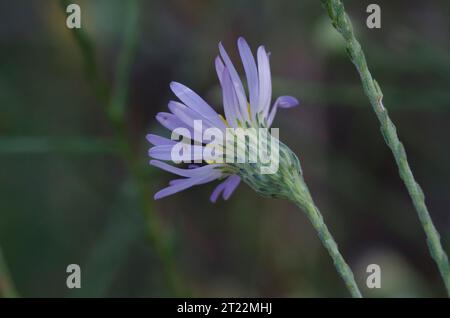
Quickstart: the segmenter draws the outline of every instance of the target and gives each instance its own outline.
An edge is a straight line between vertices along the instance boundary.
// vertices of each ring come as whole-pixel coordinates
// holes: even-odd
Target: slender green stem
[[[351,269],[342,256],[334,239],[327,227],[319,210],[315,204],[305,183],[301,176],[296,180],[296,184],[292,187],[294,190],[292,199],[300,209],[304,210],[317,233],[324,247],[325,247],[332,259],[336,270],[344,281],[352,297],[357,298],[363,298],[358,287]]]
[[[399,174],[407,189],[426,235],[429,249],[432,257],[436,263],[444,282],[449,296],[450,296],[450,268],[447,256],[441,245],[439,234],[434,225],[428,211],[425,201],[424,195],[419,185],[416,181],[409,165],[404,147],[400,141],[397,134],[395,125],[391,120],[386,109],[383,105],[383,94],[377,82],[373,79],[368,67],[363,51],[353,32],[352,24],[347,14],[341,1],[337,0],[321,0],[326,8],[333,25],[345,40],[347,51],[360,76],[363,86],[364,91],[368,98],[373,109],[376,114],[381,126],[381,131],[386,143],[392,152],[399,170]]]
[[[5,260],[3,254],[1,247],[0,248],[0,297],[13,298],[19,297],[15,287],[9,271]]]
[[[129,93],[129,80],[132,62],[137,48],[139,11],[138,0],[126,1],[127,8],[123,44],[117,64],[115,82],[111,91],[98,70],[95,55],[94,48],[87,34],[81,29],[72,29],[74,37],[82,53],[84,59],[87,76],[99,101],[104,105],[107,117],[114,131],[119,147],[120,154],[136,185],[142,210],[146,219],[148,239],[161,260],[170,291],[176,296],[185,296],[186,292],[181,283],[181,277],[176,265],[168,237],[162,230],[162,225],[154,209],[150,199],[151,190],[148,185],[141,167],[141,160],[135,154],[128,141],[125,111]],[[68,0],[60,0],[64,9],[68,3]]]

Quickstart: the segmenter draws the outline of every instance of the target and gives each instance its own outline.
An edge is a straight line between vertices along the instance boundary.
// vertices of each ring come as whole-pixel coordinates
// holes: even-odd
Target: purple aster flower
[[[166,128],[172,131],[178,128],[184,128],[189,134],[185,137],[194,139],[201,152],[204,146],[201,140],[195,140],[195,130],[194,121],[201,120],[203,124],[203,129],[214,127],[224,131],[228,128],[246,127],[261,128],[270,128],[278,108],[288,108],[298,105],[298,100],[291,96],[279,96],[271,106],[272,87],[270,66],[268,54],[263,46],[259,46],[255,59],[246,41],[242,37],[237,40],[239,52],[245,72],[248,90],[248,95],[243,84],[233,64],[221,43],[219,45],[220,55],[215,58],[215,67],[222,90],[224,116],[219,114],[201,97],[183,84],[172,82],[170,88],[180,101],[170,101],[168,105],[170,112],[159,112],[155,118]],[[149,134],[146,139],[154,146],[149,151],[149,156],[155,158],[149,162],[152,165],[181,177],[170,182],[169,186],[156,193],[154,198],[159,199],[184,190],[193,186],[210,182],[218,179],[223,180],[214,190],[211,195],[210,200],[214,203],[221,195],[226,201],[238,186],[243,176],[236,167],[226,163],[213,163],[205,160],[202,165],[191,166],[185,169],[172,166],[159,160],[172,160],[172,149],[177,142],[157,135]]]
[[[199,96],[189,88],[179,83],[173,82],[169,85],[180,101],[170,101],[168,106],[171,113],[161,112],[156,117],[161,124],[172,132],[172,138],[177,135],[189,140],[189,156],[198,152],[204,154],[210,144],[205,145],[201,137],[207,131],[212,128],[225,134],[233,127],[236,131],[242,128],[264,130],[271,126],[278,108],[288,108],[298,105],[297,99],[290,96],[279,96],[271,106],[272,87],[268,54],[262,45],[257,50],[256,61],[247,43],[243,38],[238,38],[238,48],[247,79],[248,95],[237,72],[223,46],[219,44],[220,55],[215,60],[216,69],[222,90],[224,113],[225,117],[219,114]],[[154,158],[149,164],[181,177],[170,181],[169,186],[155,193],[155,200],[184,190],[193,186],[219,179],[223,181],[216,187],[211,195],[210,200],[214,203],[221,195],[225,200],[230,197],[242,180],[257,192],[270,197],[289,199],[304,210],[319,235],[320,239],[332,258],[337,271],[345,282],[353,297],[362,297],[351,270],[340,253],[336,244],[311,196],[303,177],[301,166],[296,155],[273,135],[266,136],[261,139],[263,146],[258,144],[257,153],[276,140],[277,169],[273,172],[265,174],[261,169],[263,162],[239,161],[239,155],[236,161],[219,162],[212,157],[202,157],[200,164],[190,165],[186,168],[175,167],[159,160],[172,160],[175,148],[179,146],[177,141],[150,134],[146,137],[153,146],[149,151],[149,155]],[[250,144],[231,141],[232,148],[244,149],[244,156],[256,153],[255,148]],[[229,145],[228,139],[218,142],[220,152]],[[201,127],[195,124],[201,122]],[[249,139],[254,135],[250,134]]]

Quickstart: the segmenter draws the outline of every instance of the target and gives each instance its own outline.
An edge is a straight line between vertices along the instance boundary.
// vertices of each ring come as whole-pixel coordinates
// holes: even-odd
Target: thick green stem
[[[12,279],[5,260],[3,254],[1,247],[0,248],[0,297],[10,298],[14,298],[18,297],[18,293],[17,293]]]
[[[295,202],[298,207],[304,210],[313,226],[317,232],[320,239],[324,247],[325,247],[332,259],[336,270],[344,281],[352,297],[357,298],[363,298],[358,287],[351,269],[342,256],[334,239],[327,227],[321,214],[318,208],[316,207],[307,187],[301,176],[293,187],[294,193],[292,200]]]
[[[406,187],[416,210],[420,221],[427,237],[427,241],[431,256],[435,261],[445,284],[449,297],[450,295],[450,268],[447,256],[441,245],[439,234],[432,221],[427,208],[424,195],[419,185],[416,181],[409,165],[404,147],[398,137],[394,123],[392,122],[382,101],[383,95],[378,83],[373,79],[368,67],[365,57],[360,44],[355,37],[350,19],[346,13],[342,2],[338,0],[322,0],[334,27],[342,36],[345,40],[347,51],[360,76],[364,90],[380,123],[382,134],[386,143],[391,150],[397,164],[400,176]]]

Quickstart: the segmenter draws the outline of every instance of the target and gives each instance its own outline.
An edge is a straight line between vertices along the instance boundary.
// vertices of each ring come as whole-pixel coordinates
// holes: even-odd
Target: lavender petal
[[[267,116],[269,110],[272,91],[271,76],[270,66],[269,59],[264,47],[260,46],[257,52],[258,67],[259,81],[259,112],[263,112],[264,116]]]
[[[154,196],[155,200],[171,195],[184,190],[193,186],[203,184],[212,181],[216,179],[221,176],[214,173],[209,173],[211,174],[202,175],[185,179],[172,180],[172,184],[165,188],[157,192]]]
[[[173,145],[177,142],[176,141],[163,137],[153,134],[147,134],[146,137],[147,140],[152,144],[156,146],[159,145]]]
[[[248,108],[247,104],[247,100],[244,88],[238,74],[231,61],[222,44],[219,42],[219,48],[220,54],[225,64],[228,69],[235,92],[239,103],[240,111],[243,120],[249,121]]]
[[[248,44],[241,36],[238,40],[238,47],[241,58],[244,68],[246,75],[247,80],[247,84],[249,92],[250,105],[252,117],[254,119],[256,114],[259,110],[258,100],[259,96],[259,84],[258,73],[256,63],[250,48]]]
[[[166,171],[180,176],[189,177],[204,175],[212,173],[218,173],[218,175],[221,175],[221,171],[218,168],[224,165],[220,164],[209,164],[198,168],[192,169],[184,169],[172,166],[164,162],[157,160],[151,160],[149,164]]]
[[[271,125],[275,117],[278,107],[283,108],[290,108],[299,105],[299,101],[294,97],[290,96],[281,96],[276,99],[276,100],[270,112],[270,114],[267,121],[268,122],[268,126],[272,126]]]
[[[224,69],[224,65],[220,57],[221,56],[217,56],[215,60],[215,66],[217,75],[220,82],[222,83],[222,74]]]
[[[224,181],[217,186],[213,191],[210,197],[210,202],[215,203],[220,195],[221,193],[224,200],[227,200],[240,183],[241,179],[238,175],[231,175]]]
[[[155,146],[149,149],[148,154],[151,157],[155,159],[164,160],[172,160],[172,151],[173,145],[158,145],[160,146]]]
[[[188,126],[194,128],[194,121],[198,120],[202,122],[202,131],[197,131],[203,135],[203,130],[211,127],[215,127],[225,131],[226,126],[221,120],[219,128],[216,123],[211,121],[210,118],[205,117],[201,114],[181,103],[174,101],[169,101],[168,107],[173,114],[175,115],[183,122]]]
[[[241,182],[241,178],[237,175],[232,175],[226,180],[228,181],[225,188],[223,192],[223,198],[224,200],[228,200],[231,195],[240,183]]]
[[[171,82],[170,86],[175,95],[187,106],[198,113],[203,115],[203,117],[207,118],[214,123],[215,127],[221,128],[223,125],[223,123],[215,110],[202,99],[202,98],[189,88],[182,84],[175,82]]]
[[[237,127],[237,120],[242,119],[242,115],[238,115],[240,112],[237,97],[234,89],[231,80],[228,69],[224,66],[222,77],[222,86],[223,104],[225,115],[227,121],[231,127]]]
[[[188,130],[186,132],[180,131],[178,130],[177,132],[184,137],[188,139],[194,140],[200,143],[202,143],[201,133],[200,136],[196,136],[199,134],[194,134],[194,132],[193,128],[188,126],[187,124],[182,121],[175,115],[171,113],[161,112],[160,112],[156,115],[156,119],[161,123],[161,125],[168,129],[172,131],[179,128],[184,128]]]

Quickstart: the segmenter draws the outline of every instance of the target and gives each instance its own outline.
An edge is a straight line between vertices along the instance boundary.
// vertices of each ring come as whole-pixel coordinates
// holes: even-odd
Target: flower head
[[[248,90],[248,96],[240,77],[221,42],[219,46],[220,55],[215,58],[215,67],[222,90],[224,116],[220,115],[206,102],[192,90],[180,83],[172,82],[170,88],[180,101],[170,101],[168,105],[170,112],[161,112],[157,114],[156,119],[174,134],[193,142],[195,146],[187,148],[189,153],[204,153],[208,146],[200,136],[208,129],[214,128],[225,134],[231,127],[236,129],[243,128],[268,129],[272,124],[278,108],[288,108],[298,105],[297,99],[291,96],[279,96],[271,106],[272,87],[270,67],[268,54],[263,46],[259,46],[255,59],[246,41],[242,37],[237,40],[239,52],[245,72]],[[209,199],[214,203],[221,195],[225,200],[230,197],[242,179],[258,192],[268,195],[279,197],[285,197],[284,190],[280,184],[293,172],[289,169],[300,170],[297,158],[286,146],[280,143],[280,169],[276,173],[264,175],[260,173],[258,163],[218,161],[212,155],[184,168],[175,167],[159,160],[172,160],[177,141],[156,135],[150,134],[146,138],[153,146],[149,151],[149,156],[155,159],[149,161],[151,165],[180,176],[181,178],[170,181],[169,186],[155,193],[155,200],[181,191],[196,185],[207,183],[217,179],[223,180],[214,190]],[[216,150],[221,153],[229,142],[222,139],[216,142]],[[279,140],[270,135],[263,138],[265,144]],[[248,146],[243,146],[245,155],[255,150]],[[233,141],[231,145],[239,150],[239,146]]]

